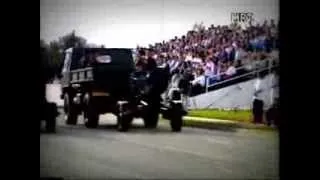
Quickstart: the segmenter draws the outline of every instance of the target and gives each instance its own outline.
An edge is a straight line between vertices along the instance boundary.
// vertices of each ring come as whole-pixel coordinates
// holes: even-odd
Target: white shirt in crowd
[[[243,59],[246,55],[246,52],[242,49],[237,49],[235,53],[235,60],[239,60]]]
[[[224,49],[226,50],[225,51],[229,54],[231,53],[232,49],[232,47],[228,47]]]
[[[175,61],[172,59],[168,61],[168,64],[170,68],[172,67]]]
[[[262,99],[261,93],[262,95],[262,93],[258,91],[262,91],[261,83],[261,79],[259,78],[258,78],[255,83],[254,86],[254,94],[253,99],[263,100]]]
[[[192,62],[198,63],[202,63],[202,59],[197,57],[196,57],[192,59]]]
[[[209,45],[210,41],[210,39],[205,39],[204,41],[203,39],[201,43],[202,45],[207,47]]]
[[[205,83],[205,79],[206,79],[204,75],[201,75],[197,77],[191,82],[193,86],[194,85],[199,84],[204,87],[205,87],[206,81]]]
[[[172,60],[169,64],[170,70],[170,72],[175,71],[173,70],[177,69],[178,65],[179,67],[180,61],[176,60]]]
[[[238,47],[236,42],[233,42],[232,45],[232,47],[237,48]]]
[[[224,73],[229,76],[236,74],[236,68],[233,66],[229,66],[226,72]]]
[[[185,61],[192,61],[193,59],[191,55],[187,55],[185,59]]]
[[[206,76],[210,76],[210,77],[214,75],[215,66],[213,62],[207,62],[205,65],[205,74]]]
[[[254,86],[254,92],[257,92],[255,93],[254,94],[253,99],[256,99],[261,100],[265,102],[267,102],[267,99],[264,99],[268,97],[266,96],[262,96],[266,94],[265,93],[268,87],[268,83],[262,81],[265,79],[261,78],[258,78],[255,83]]]
[[[272,85],[270,100],[271,100],[271,104],[275,103],[274,102],[274,99],[277,98],[279,98],[279,80],[278,82],[279,78],[278,80],[279,77],[273,73],[271,76],[271,87]]]

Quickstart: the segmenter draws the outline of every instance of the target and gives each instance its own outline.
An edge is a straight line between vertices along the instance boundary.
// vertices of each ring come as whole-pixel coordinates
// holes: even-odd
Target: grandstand
[[[147,49],[147,55],[152,57],[156,60],[158,64],[169,63],[171,74],[179,73],[184,74],[188,72],[193,76],[191,83],[192,87],[188,94],[189,96],[193,96],[232,85],[236,83],[247,81],[256,77],[257,73],[262,73],[267,74],[275,70],[279,62],[278,49],[279,49],[278,26],[273,20],[264,22],[244,28],[239,25],[233,24],[229,26],[218,26],[212,25],[206,28],[202,25],[191,30],[181,37],[175,37],[167,42],[163,41],[150,46],[147,48],[137,47],[137,52],[142,49]],[[136,57],[139,58],[139,53]]]

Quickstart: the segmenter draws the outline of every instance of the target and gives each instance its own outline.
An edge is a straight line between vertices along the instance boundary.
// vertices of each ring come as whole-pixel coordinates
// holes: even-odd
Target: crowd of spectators
[[[252,64],[253,61],[259,61],[274,55],[278,50],[279,45],[278,32],[278,25],[272,20],[266,21],[262,24],[251,25],[245,28],[235,24],[228,26],[216,26],[212,25],[207,28],[203,25],[199,25],[185,35],[179,38],[177,36],[166,42],[165,41],[151,45],[147,48],[137,47],[137,51],[146,48],[149,56],[155,59],[158,65],[166,63],[169,65],[171,74],[172,73],[180,72],[179,73],[189,72],[193,74],[193,78],[192,83],[194,86],[205,87],[207,77],[211,78],[209,83],[213,83],[233,77],[237,75],[253,69]],[[237,67],[245,67],[245,69],[237,70]]]

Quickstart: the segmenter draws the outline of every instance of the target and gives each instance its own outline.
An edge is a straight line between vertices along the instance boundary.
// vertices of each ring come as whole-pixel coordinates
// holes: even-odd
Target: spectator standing
[[[234,49],[232,45],[231,46],[231,42],[230,44],[226,45],[225,52],[226,56],[226,60],[229,61],[233,61],[234,59]]]
[[[192,61],[193,59],[192,53],[190,52],[188,52],[186,56],[185,61]]]
[[[192,60],[192,62],[197,63],[202,63],[202,59],[200,57],[198,53],[196,53],[196,54]]]
[[[255,84],[254,85],[254,91],[253,102],[253,106],[252,110],[254,119],[253,120],[254,123],[262,123],[263,119],[263,108],[264,104],[262,94],[263,90],[264,90],[262,86],[263,86],[262,81],[264,77],[263,77],[262,73],[259,73]]]
[[[242,60],[246,55],[247,54],[242,47],[243,46],[238,45],[240,46],[235,47],[235,52],[234,59],[235,61]]]
[[[211,57],[207,57],[206,60],[204,68],[205,68],[205,76],[210,77],[211,77],[215,74],[214,73],[215,66],[213,62],[210,58]]]
[[[271,88],[272,86],[271,94],[270,98],[271,102],[270,104],[275,104],[275,99],[279,99],[279,71],[276,67],[273,71],[271,78]]]

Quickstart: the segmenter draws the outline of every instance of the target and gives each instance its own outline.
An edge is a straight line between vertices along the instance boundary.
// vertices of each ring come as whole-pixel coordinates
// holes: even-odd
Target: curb
[[[238,122],[229,120],[211,119],[207,118],[193,117],[188,116],[184,117],[184,126],[191,127],[203,128],[208,129],[234,129],[238,128],[247,129],[266,130],[277,130],[277,128],[276,127],[268,126],[264,124],[254,124],[250,123]]]

